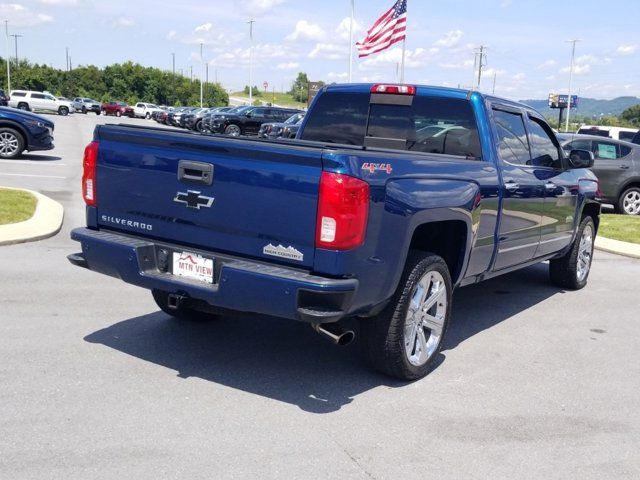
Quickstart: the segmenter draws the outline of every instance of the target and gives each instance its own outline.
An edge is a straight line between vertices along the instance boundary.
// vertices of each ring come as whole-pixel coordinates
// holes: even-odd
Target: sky
[[[176,71],[199,78],[201,68],[200,43],[204,43],[202,60],[209,65],[209,81],[217,80],[227,89],[235,92],[249,83],[249,19],[253,19],[253,84],[262,87],[265,82],[277,91],[288,88],[299,71],[307,72],[309,79],[340,83],[348,80],[350,0],[155,0],[15,0],[16,3],[0,3],[0,20],[8,20],[9,35],[18,34],[18,57],[65,69],[67,46],[73,66],[92,64],[102,66],[129,60],[171,71],[174,53]],[[485,92],[494,94],[518,100],[546,98],[549,93],[568,93],[571,39],[580,39],[576,44],[572,93],[591,98],[612,98],[620,96],[640,96],[640,35],[637,23],[638,0],[579,1],[521,0],[408,0],[405,83],[462,87],[472,87],[478,78],[474,66],[475,51],[482,45],[486,53],[480,89]],[[354,52],[353,82],[397,82],[401,43],[383,52],[360,60]],[[394,4],[393,0],[355,0],[355,40],[360,39],[379,16]],[[9,37],[10,55],[15,55],[15,37]],[[0,41],[0,55],[6,56],[5,46]]]

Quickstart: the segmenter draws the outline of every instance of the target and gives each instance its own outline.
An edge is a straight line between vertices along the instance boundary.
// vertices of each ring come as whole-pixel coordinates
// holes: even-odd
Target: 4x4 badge
[[[178,192],[173,201],[179,203],[184,203],[189,208],[199,209],[204,207],[205,208],[210,208],[214,202],[214,198],[201,195],[201,192],[197,191],[188,190],[186,193],[182,192]]]

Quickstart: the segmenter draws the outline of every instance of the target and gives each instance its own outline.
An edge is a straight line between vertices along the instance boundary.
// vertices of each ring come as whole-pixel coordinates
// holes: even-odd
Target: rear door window
[[[614,160],[621,157],[619,148],[616,144],[612,142],[602,141],[593,141],[593,151],[595,158],[599,159],[608,160]]]

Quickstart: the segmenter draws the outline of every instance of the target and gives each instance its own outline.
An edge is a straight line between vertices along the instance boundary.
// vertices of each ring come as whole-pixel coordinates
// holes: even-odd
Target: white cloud
[[[294,31],[288,35],[287,34],[286,40],[291,41],[307,40],[314,41],[320,41],[324,39],[327,33],[317,24],[313,24],[304,20],[299,20],[296,24]]]
[[[0,18],[9,20],[10,26],[17,27],[34,26],[43,24],[53,22],[53,17],[47,14],[33,12],[28,8],[19,4],[0,4]]]
[[[277,69],[282,70],[291,70],[299,68],[300,64],[296,62],[287,62],[285,63],[279,63],[276,67]]]
[[[620,45],[617,49],[616,51],[619,55],[624,56],[630,55],[634,54],[637,50],[638,49],[638,45],[634,44],[632,45]]]
[[[39,0],[40,3],[48,5],[59,6],[76,6],[86,2],[86,0]]]
[[[254,66],[259,66],[272,65],[276,59],[288,60],[296,56],[286,45],[265,43],[255,45],[253,49],[253,60]],[[249,48],[238,48],[234,49],[227,49],[216,57],[210,62],[219,67],[228,68],[241,68],[248,67],[249,63]]]
[[[361,69],[384,66],[388,68],[387,66],[400,63],[402,60],[402,49],[399,47],[394,47],[366,58],[360,65]],[[436,47],[428,50],[422,48],[418,48],[414,50],[406,50],[405,55],[405,68],[417,68],[424,67],[433,55],[439,51]]]
[[[347,59],[349,56],[349,46],[346,44],[342,45],[331,43],[317,43],[313,49],[308,55],[309,58],[332,60],[336,60]]]
[[[117,18],[112,22],[112,26],[118,27],[129,28],[135,26],[135,22],[133,19],[123,16],[121,16]]]
[[[464,69],[472,67],[474,64],[474,60],[467,59],[462,61],[454,62],[449,62],[441,63],[438,65],[442,68],[449,69]]]
[[[459,30],[453,30],[446,33],[444,37],[436,41],[433,45],[449,48],[456,46],[460,41],[463,35],[463,31],[458,29]]]
[[[506,71],[502,69],[498,69],[488,68],[483,70],[483,74],[488,77],[493,77],[494,75],[498,77],[503,76],[506,72]]]
[[[504,0],[500,3],[500,7],[502,8],[506,8],[508,7],[512,4],[512,0]]]
[[[172,31],[169,31],[166,37],[168,40],[172,40],[177,36],[177,32],[174,30],[170,30]]]
[[[199,32],[210,32],[212,28],[212,23],[208,22],[207,23],[197,26],[194,30],[194,32],[198,33]]]
[[[348,76],[348,73],[344,72],[338,72],[340,73],[334,72],[329,72],[326,77],[330,80],[347,80]]]
[[[573,68],[573,74],[579,76],[583,75],[587,75],[591,70],[591,66],[588,64],[576,64]],[[569,73],[570,69],[570,67],[565,67],[560,70],[561,71],[559,72],[564,74]]]
[[[345,41],[349,41],[350,35],[350,17],[346,17],[342,19],[335,31],[339,38]],[[360,33],[364,31],[364,27],[354,19],[353,32],[354,40],[359,37]]]
[[[517,73],[519,74],[515,74],[512,78],[514,79],[512,80],[520,81],[525,79],[526,77],[527,76],[523,73]]]
[[[546,69],[551,68],[557,65],[558,62],[557,61],[552,59],[549,59],[542,63],[543,64],[538,65],[537,69]]]

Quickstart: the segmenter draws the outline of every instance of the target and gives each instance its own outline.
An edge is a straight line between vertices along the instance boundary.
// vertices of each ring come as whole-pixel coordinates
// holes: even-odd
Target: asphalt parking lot
[[[640,277],[640,261],[597,251],[588,287],[578,292],[565,292],[549,285],[546,265],[540,265],[455,292],[452,326],[437,368],[425,380],[403,384],[370,371],[359,358],[357,342],[343,349],[328,344],[303,324],[256,316],[228,317],[208,324],[175,321],[159,311],[147,291],[69,265],[65,256],[78,250],[68,231],[85,223],[80,189],[82,152],[96,123],[115,122],[158,125],[149,121],[77,115],[56,118],[56,150],[0,163],[0,185],[35,189],[65,205],[63,231],[48,240],[0,248],[0,479],[75,478],[198,478],[527,479],[640,479],[640,320],[637,282]]]

